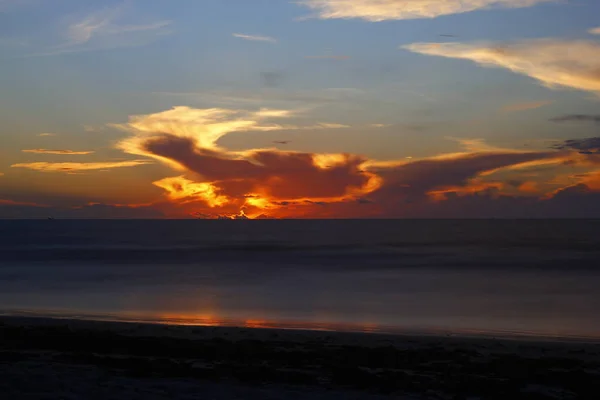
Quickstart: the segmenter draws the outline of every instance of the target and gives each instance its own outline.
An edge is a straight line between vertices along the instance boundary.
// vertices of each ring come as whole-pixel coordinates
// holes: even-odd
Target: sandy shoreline
[[[600,344],[575,341],[508,340],[485,337],[399,335],[225,327],[206,327],[20,317],[0,317],[0,375],[5,377],[0,384],[0,392],[9,394],[9,398],[177,398],[293,398],[297,399],[362,398],[491,398],[496,399],[541,398],[597,398],[585,396],[600,393]]]

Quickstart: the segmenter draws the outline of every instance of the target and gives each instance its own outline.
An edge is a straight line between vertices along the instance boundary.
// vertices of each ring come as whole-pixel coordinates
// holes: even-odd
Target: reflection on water
[[[130,266],[82,266],[76,265],[59,267],[35,265],[0,268],[0,309],[13,312],[25,310],[40,313],[54,313],[88,318],[142,321],[158,323],[212,326],[235,326],[378,332],[406,330],[445,332],[517,332],[555,336],[600,336],[600,320],[595,316],[600,303],[598,288],[600,275],[592,271],[578,271],[482,270],[452,268],[384,269],[371,268],[326,270],[293,267],[267,271],[252,265],[260,278],[245,279],[246,272],[235,272],[249,266],[221,265],[219,274],[211,268],[174,265],[154,266],[132,271]],[[40,272],[45,268],[55,271],[60,268],[62,278]],[[12,272],[22,276],[9,282],[4,278]],[[100,274],[111,274],[111,279],[95,279]]]
[[[237,224],[190,224],[186,222],[77,222],[50,224],[35,230],[25,223],[22,232],[0,228],[0,311],[74,316],[84,318],[145,321],[157,323],[361,331],[500,332],[569,336],[600,336],[600,319],[596,316],[600,305],[600,248],[598,224],[563,221],[541,222],[390,221],[292,222]]]

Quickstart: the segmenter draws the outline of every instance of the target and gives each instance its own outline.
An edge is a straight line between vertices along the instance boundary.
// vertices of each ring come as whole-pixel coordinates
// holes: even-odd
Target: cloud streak
[[[539,81],[545,86],[551,88],[567,88],[593,92],[600,94],[600,44],[588,41],[572,41],[548,39],[539,39],[500,45],[489,43],[464,44],[460,43],[416,43],[401,47],[420,54],[470,60],[482,66],[504,68],[519,74],[526,75]]]
[[[121,16],[122,12],[121,7],[116,8],[110,9],[92,14],[80,21],[72,24],[69,26],[67,35],[69,39],[68,45],[78,45],[86,43],[96,37],[125,34],[126,33],[152,31],[158,31],[170,25],[172,21],[159,21],[148,24],[128,25],[120,25],[115,22]]]
[[[351,58],[350,56],[342,55],[322,55],[318,56],[307,56],[304,58],[311,59],[328,59],[341,61],[350,59]]]
[[[550,121],[559,123],[564,122],[587,122],[600,123],[600,115],[575,114],[566,115],[550,119]]]
[[[252,35],[236,33],[233,33],[232,36],[238,38],[245,40],[251,41],[268,42],[273,43],[277,43],[276,39],[272,37],[259,35]]]
[[[512,104],[506,106],[502,108],[502,111],[507,113],[524,111],[536,109],[543,107],[552,103],[552,101],[537,101],[533,102],[529,102]]]
[[[41,56],[48,56],[85,51],[101,50],[144,45],[159,37],[172,33],[168,28],[173,22],[169,20],[163,20],[146,23],[130,24],[122,23],[124,15],[124,6],[117,6],[92,13],[81,19],[68,25],[65,33],[66,41],[61,44],[47,48],[43,51],[29,55],[30,57]]]
[[[598,28],[593,28],[588,31],[588,33],[589,33],[593,35],[600,35],[600,27],[596,27]]]
[[[555,2],[555,0],[303,0],[298,3],[315,11],[318,18],[325,19],[352,19],[357,18],[372,22],[378,22],[388,20],[401,20],[427,18],[433,18],[445,15],[465,13],[482,9],[505,8],[521,8],[530,7],[538,4]]]
[[[42,154],[65,155],[87,155],[92,154],[95,152],[93,151],[77,151],[60,149],[56,150],[50,149],[25,149],[21,152],[27,153]]]
[[[11,165],[12,168],[24,168],[36,171],[45,172],[55,172],[70,173],[82,171],[100,170],[116,168],[133,167],[141,165],[149,164],[150,162],[146,160],[134,160],[130,161],[108,162],[79,163],[75,162],[52,163],[46,162],[20,163]]]

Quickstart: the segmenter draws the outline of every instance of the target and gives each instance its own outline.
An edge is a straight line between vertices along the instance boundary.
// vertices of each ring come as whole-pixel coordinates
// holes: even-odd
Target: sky
[[[397,218],[600,218],[600,2],[594,0],[103,0],[0,0],[0,218]]]

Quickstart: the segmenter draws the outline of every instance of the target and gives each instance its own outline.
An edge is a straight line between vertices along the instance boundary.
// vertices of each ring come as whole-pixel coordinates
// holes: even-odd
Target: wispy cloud
[[[87,155],[92,154],[95,152],[93,151],[78,151],[58,149],[25,149],[21,151],[25,153],[43,154],[66,155]]]
[[[350,56],[340,55],[322,55],[318,56],[307,56],[304,58],[311,59],[323,59],[342,60],[347,60],[351,58]]]
[[[578,114],[570,114],[550,119],[550,121],[555,122],[571,122],[575,121],[586,122],[594,122],[600,124],[600,114],[596,115]]]
[[[276,39],[272,37],[259,35],[252,35],[236,33],[233,33],[232,36],[242,39],[252,41],[260,41],[264,42],[277,43],[277,39]]]
[[[171,21],[163,20],[145,23],[130,24],[121,22],[124,17],[124,6],[117,6],[92,13],[74,22],[67,26],[65,35],[66,39],[64,43],[48,48],[44,51],[31,56],[56,55],[82,51],[103,50],[115,48],[136,46],[148,44],[156,38],[171,33],[167,28],[171,25]]]
[[[600,27],[595,27],[597,28],[593,28],[588,31],[591,34],[596,35],[600,35]]]
[[[69,173],[81,171],[97,170],[128,167],[132,167],[152,163],[146,160],[134,160],[130,161],[110,162],[77,163],[72,162],[56,163],[42,162],[24,163],[14,164],[10,166],[13,168],[24,168],[44,172],[58,172]]]
[[[70,25],[68,31],[68,36],[70,40],[69,45],[76,45],[86,43],[95,37],[99,36],[116,35],[133,32],[156,31],[166,27],[171,24],[171,21],[160,21],[144,25],[119,25],[113,22],[118,17],[119,13],[115,10],[106,14],[102,13],[93,15],[80,22]]]
[[[276,88],[265,88],[257,90],[222,90],[195,92],[153,92],[158,95],[181,97],[192,97],[206,99],[212,103],[244,105],[253,104],[264,106],[265,104],[296,103],[320,104],[331,103],[339,103],[351,101],[358,101],[367,94],[362,90],[354,88],[335,88],[291,90]]]
[[[0,197],[0,206],[18,206],[39,207],[48,207],[44,205],[31,202],[21,202],[8,199],[1,199]]]
[[[98,125],[83,125],[83,128],[85,132],[99,132],[104,130],[105,128],[104,126]]]
[[[538,39],[499,45],[491,43],[476,43],[472,44],[452,43],[418,43],[402,46],[403,49],[422,54],[470,60],[484,66],[505,68],[517,73],[531,77],[543,83],[548,88],[568,88],[600,93],[600,43],[588,41],[572,41],[549,39]]]
[[[529,102],[510,104],[503,107],[502,110],[504,112],[517,112],[530,110],[537,109],[543,107],[552,103],[552,101],[536,101],[532,102]]]
[[[347,19],[358,18],[373,22],[389,20],[400,20],[426,18],[433,18],[444,15],[464,13],[481,9],[502,8],[520,8],[529,7],[541,3],[547,3],[556,2],[556,0],[301,0],[300,4],[316,11],[316,17],[323,19]]]
[[[52,137],[57,135],[53,133],[41,133],[36,136],[43,137]]]

